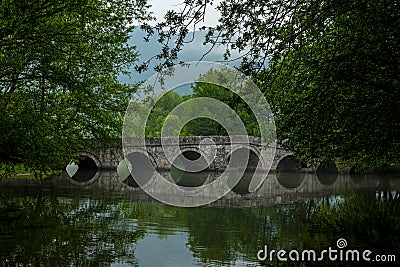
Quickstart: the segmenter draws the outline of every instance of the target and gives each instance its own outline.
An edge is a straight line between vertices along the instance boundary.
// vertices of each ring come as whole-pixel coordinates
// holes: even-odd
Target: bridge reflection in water
[[[237,185],[227,194],[222,198],[209,205],[214,206],[230,206],[245,207],[286,203],[308,199],[316,197],[327,197],[347,189],[354,190],[375,190],[386,183],[381,177],[370,175],[356,175],[333,173],[284,172],[270,173],[265,181],[258,189],[253,192],[248,191],[249,184],[254,172],[247,171]],[[109,170],[98,170],[97,173],[87,179],[83,182],[72,179],[65,173],[57,179],[54,183],[61,187],[76,187],[81,189],[94,190],[100,189],[112,192],[124,192],[130,200],[154,201],[138,186],[130,175],[124,182],[115,171]],[[162,176],[169,181],[185,187],[189,190],[192,187],[198,187],[214,181],[221,175],[221,172],[206,171],[195,173],[188,173],[173,169],[170,171],[161,172]],[[155,185],[154,189],[164,194],[168,197],[175,198],[179,197],[179,192],[163,192],[163,188],[158,188]],[[396,184],[388,185],[392,189],[398,187]],[[201,196],[205,198],[210,197],[209,192]]]

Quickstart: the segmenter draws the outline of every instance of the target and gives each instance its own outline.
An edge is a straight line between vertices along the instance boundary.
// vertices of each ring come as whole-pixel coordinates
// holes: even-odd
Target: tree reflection
[[[58,265],[73,266],[99,266],[108,265],[118,259],[130,259],[125,261],[137,266],[134,252],[135,244],[145,233],[141,231],[136,231],[130,225],[117,223],[123,219],[123,213],[117,208],[102,201],[85,198],[62,198],[38,194],[34,196],[7,199],[3,196],[0,206],[0,263],[4,265],[16,266],[27,265],[54,266]]]
[[[324,249],[330,246],[335,246],[336,242],[339,238],[345,238],[352,249],[360,249],[360,251],[368,249],[374,252],[374,254],[395,254],[400,248],[400,195],[399,191],[391,191],[387,180],[383,179],[379,185],[378,190],[367,193],[360,193],[352,192],[344,194],[344,198],[340,201],[334,198],[314,206],[305,224],[305,232],[303,246],[306,248]]]
[[[191,219],[188,224],[189,234],[190,232],[189,244],[195,256],[201,259],[204,263],[216,261],[226,264],[233,263],[242,256],[248,260],[253,261],[257,261],[256,254],[258,250],[266,244],[272,247],[282,247],[286,246],[290,247],[292,243],[298,241],[297,225],[293,223],[296,216],[305,217],[306,203],[296,203],[288,205],[279,205],[268,207],[259,207],[234,209],[208,210],[199,210],[191,214]]]
[[[115,262],[137,266],[138,262],[135,250],[137,243],[151,233],[161,239],[184,232],[187,236],[186,248],[204,265],[236,265],[245,261],[257,263],[257,253],[265,244],[271,249],[279,250],[324,249],[330,246],[335,247],[337,238],[345,238],[351,248],[369,249],[376,253],[393,253],[400,249],[400,193],[392,191],[386,180],[382,180],[378,190],[367,193],[345,193],[340,196],[326,196],[299,202],[262,207],[240,208],[219,207],[183,208],[173,207],[154,202],[132,202],[121,196],[82,196],[58,197],[54,194],[39,193],[22,197],[4,196],[0,199],[0,265],[12,266],[41,265],[108,266]],[[274,265],[285,264],[278,262],[267,262]]]

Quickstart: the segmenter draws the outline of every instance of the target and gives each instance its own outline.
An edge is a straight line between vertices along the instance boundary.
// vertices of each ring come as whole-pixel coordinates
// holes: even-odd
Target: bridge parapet
[[[248,144],[256,146],[261,146],[261,138],[252,136],[232,136],[232,141],[229,136],[180,136],[179,139],[176,137],[162,137],[146,138],[145,141],[146,146],[161,146],[162,144],[167,145],[175,145],[178,140],[180,145],[186,146],[195,145],[199,145],[204,139],[211,140],[216,145],[244,144]],[[135,146],[137,145],[132,145]]]

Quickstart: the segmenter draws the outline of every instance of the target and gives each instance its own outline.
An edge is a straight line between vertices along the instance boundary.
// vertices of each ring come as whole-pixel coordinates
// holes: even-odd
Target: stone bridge
[[[183,156],[189,160],[195,160],[202,157],[209,163],[208,170],[217,171],[223,171],[226,167],[232,154],[246,149],[250,152],[249,156],[248,167],[253,168],[260,164],[261,169],[269,169],[275,171],[280,161],[292,153],[277,147],[269,147],[261,143],[261,139],[257,137],[248,136],[248,143],[245,137],[236,137],[233,143],[228,136],[190,136],[188,137],[179,137],[179,148]],[[153,166],[159,170],[170,170],[173,160],[169,160],[165,154],[165,150],[172,150],[174,142],[169,136],[164,138],[152,138],[146,139],[146,151],[139,147],[133,146],[127,149],[129,154],[141,155],[147,157]],[[116,169],[119,163],[124,157],[121,149],[111,147],[98,149],[89,152],[85,150],[77,153],[84,157],[80,165],[83,165],[100,169]],[[275,155],[271,162],[271,155]]]
[[[248,170],[231,192],[224,197],[224,201],[230,202],[241,201],[249,198],[249,206],[260,200],[264,204],[277,203],[298,200],[300,196],[305,198],[324,192],[329,195],[338,188],[349,186],[353,187],[354,183],[348,176],[341,176],[334,164],[331,170],[319,168],[312,173],[309,169],[298,170],[299,166],[291,157],[292,153],[281,148],[269,147],[262,144],[260,138],[254,137],[249,137],[249,143],[245,139],[235,138],[233,143],[229,137],[223,136],[210,136],[206,137],[194,136],[192,137],[179,137],[179,148],[181,155],[191,161],[203,157],[206,161],[211,163],[207,169],[213,172],[201,172],[191,173],[173,170],[171,160],[165,155],[165,151],[173,149],[175,141],[168,138],[152,138],[146,140],[146,147],[132,146],[128,147],[126,151],[131,162],[139,162],[138,167],[145,163],[144,158],[163,174],[165,179],[180,186],[189,187],[196,187],[210,183],[216,180],[220,174],[226,167],[232,155],[243,149],[250,151],[250,157],[248,163]],[[148,197],[141,190],[126,168],[125,177],[115,171],[124,158],[122,150],[114,147],[109,147],[86,152],[79,152],[82,158],[78,168],[85,170],[72,175],[72,179],[66,179],[79,187],[95,188],[99,186],[109,188],[113,190],[132,192],[136,197],[139,193],[144,199]],[[258,172],[254,172],[260,164],[261,170],[270,168],[271,172],[268,177],[260,187],[254,191],[249,190],[250,182]],[[176,197],[176,192],[163,192],[164,188],[156,185],[154,190],[162,190],[156,194],[165,194],[170,198]],[[131,155],[135,156],[132,161]],[[267,174],[262,171],[262,175]]]

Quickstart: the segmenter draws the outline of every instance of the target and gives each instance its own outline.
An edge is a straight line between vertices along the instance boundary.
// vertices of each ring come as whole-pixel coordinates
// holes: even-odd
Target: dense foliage
[[[95,139],[99,142],[105,142],[120,135],[122,113],[126,108],[129,94],[135,89],[131,86],[120,84],[117,77],[136,61],[137,54],[134,48],[127,45],[129,34],[133,29],[133,23],[148,19],[146,0],[114,0],[110,1],[98,0],[91,1],[87,0],[51,1],[44,0],[18,1],[7,0],[0,3],[0,104],[1,108],[0,125],[0,167],[5,168],[20,161],[29,169],[39,174],[58,168],[70,160],[74,152],[90,145],[89,139]]]
[[[400,42],[400,15],[398,2],[394,1],[350,1],[341,5],[330,6],[324,3],[315,12],[315,16],[321,13],[320,18],[311,29],[306,30],[303,37],[297,37],[294,41],[300,44],[288,47],[285,57],[274,57],[270,63],[270,67],[265,73],[261,73],[257,78],[275,110],[279,136],[282,144],[296,152],[303,160],[310,161],[314,159],[325,161],[332,159],[360,163],[361,167],[384,166],[399,159],[400,153],[400,118],[397,114],[400,110]]]
[[[233,0],[224,0],[219,3],[217,8],[222,15],[217,26],[203,29],[208,31],[205,41],[213,46],[224,45],[226,49],[226,60],[232,60],[232,50],[240,51],[242,60],[242,70],[252,75],[264,92],[273,109],[276,119],[278,137],[281,145],[293,151],[298,158],[310,162],[317,162],[335,160],[351,163],[356,162],[365,167],[386,166],[400,158],[400,123],[398,114],[400,110],[400,67],[400,22],[399,1],[376,0],[326,1],[294,1],[272,0],[267,1]],[[213,1],[187,0],[181,11],[169,11],[164,21],[158,25],[157,30],[164,48],[159,57],[166,59],[160,64],[171,65],[177,58],[181,49],[192,37],[189,31],[201,23],[205,15],[206,6]],[[180,38],[171,38],[177,34]],[[150,35],[155,30],[149,30]]]
[[[227,89],[239,86],[241,83],[235,84],[235,78],[231,72],[223,70],[211,70],[203,74],[191,85],[185,85],[191,88],[191,94],[181,96],[181,95],[173,90],[167,93],[161,97],[152,110],[146,126],[146,133],[148,137],[161,136],[162,128],[164,126],[166,119],[170,120],[171,124],[166,124],[176,128],[170,130],[176,135],[187,136],[200,136],[227,135],[226,129],[220,123],[209,118],[202,117],[191,120],[183,127],[181,131],[175,127],[186,116],[176,117],[178,115],[170,114],[173,109],[187,100],[199,98],[203,97],[216,99],[229,106],[239,116],[246,128],[248,134],[254,136],[260,136],[260,130],[256,119],[249,106],[235,93]],[[206,107],[199,106],[195,101],[185,103],[185,110],[184,114],[190,117],[200,114],[211,114],[212,112]],[[229,121],[230,119],[226,113],[225,117],[217,118],[223,123]]]

